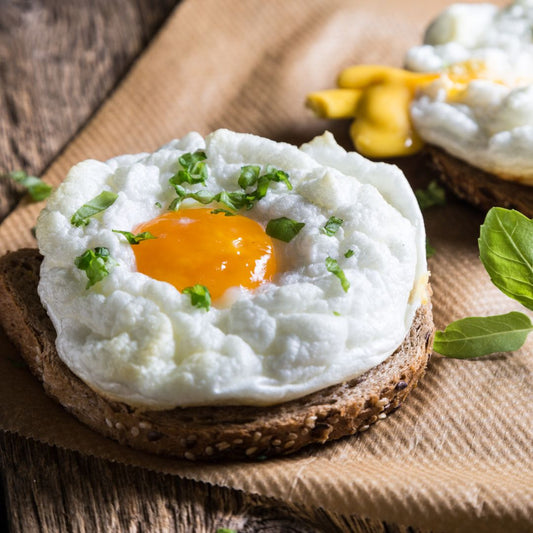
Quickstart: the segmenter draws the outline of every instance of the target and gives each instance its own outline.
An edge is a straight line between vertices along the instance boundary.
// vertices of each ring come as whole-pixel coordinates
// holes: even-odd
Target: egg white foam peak
[[[425,141],[440,147],[475,166],[504,178],[533,186],[533,53],[533,0],[518,0],[502,10],[491,4],[455,4],[448,8],[429,26],[424,39],[425,44],[410,49],[405,60],[407,68],[417,71],[441,71],[453,65],[469,62],[484,65],[487,79],[472,80],[460,98],[449,99],[450,80],[445,74],[422,92],[412,105],[411,114],[417,131]]]
[[[339,147],[329,132],[299,148],[251,135],[219,130],[204,139],[196,132],[171,142],[154,153],[120,156],[104,163],[90,160],[74,165],[41,214],[36,228],[40,251],[44,255],[38,292],[56,328],[58,354],[74,373],[100,394],[137,406],[153,408],[217,404],[267,405],[289,400],[355,377],[383,361],[401,344],[425,293],[425,283],[419,283],[427,274],[423,219],[413,194],[401,170],[391,165],[370,162]],[[225,305],[204,310],[192,306],[190,297],[167,284],[137,272],[132,247],[111,229],[129,230],[160,215],[176,195],[168,181],[178,168],[181,154],[205,149],[209,176],[206,187],[210,192],[240,190],[237,181],[242,165],[272,165],[289,173],[293,191],[281,183],[272,185],[266,196],[245,214],[265,226],[270,219],[286,216],[306,224],[291,242],[274,241],[281,270],[276,278],[253,292],[230,290]],[[86,275],[73,265],[76,257],[95,246],[106,246],[118,264],[105,279],[86,290]],[[105,189],[119,194],[114,204],[83,227],[74,227],[69,221],[74,212]],[[336,258],[352,287],[345,293],[338,279],[325,268],[326,257]],[[326,236],[321,229],[332,214],[345,220],[335,236]],[[350,258],[343,256],[350,249],[355,252]],[[191,185],[193,191],[203,186]]]

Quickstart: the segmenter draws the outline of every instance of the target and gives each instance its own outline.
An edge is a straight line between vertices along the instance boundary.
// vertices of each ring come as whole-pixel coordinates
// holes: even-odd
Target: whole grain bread
[[[518,210],[530,218],[533,217],[533,187],[515,182],[503,179],[469,164],[451,155],[442,149],[434,146],[427,146],[426,150],[430,157],[430,163],[442,182],[454,192],[460,198],[486,211],[495,206]]]
[[[396,409],[414,387],[425,370],[432,345],[434,330],[430,303],[419,308],[410,331],[402,344],[386,361],[357,378],[322,390],[296,400],[268,407],[234,406],[190,407],[161,411],[135,409],[123,403],[110,401],[96,393],[72,373],[58,356],[55,347],[55,330],[39,300],[37,288],[42,257],[36,249],[23,249],[0,257],[0,323],[34,374],[42,383],[45,391],[82,422],[101,434],[137,449],[194,460],[213,460],[259,458],[288,454],[313,443],[321,443],[364,431]]]

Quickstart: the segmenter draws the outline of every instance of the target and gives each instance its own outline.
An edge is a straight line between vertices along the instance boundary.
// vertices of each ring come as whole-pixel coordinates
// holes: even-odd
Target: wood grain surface
[[[6,433],[0,433],[0,461],[3,495],[0,493],[0,529],[14,532],[43,531],[106,531],[173,531],[216,532],[218,528],[231,528],[241,532],[307,531],[406,532],[414,529],[352,517],[335,516],[322,510],[291,506],[279,501],[113,463],[62,450]],[[0,1],[0,173],[20,168],[39,176],[110,93],[179,0],[76,0],[65,2],[60,0]],[[22,192],[6,180],[0,180],[0,219],[14,208]]]
[[[0,173],[20,169],[39,175],[48,165],[112,90],[179,0],[14,0],[10,1],[0,0]],[[12,209],[19,198],[21,191],[5,180],[0,180],[0,220]]]

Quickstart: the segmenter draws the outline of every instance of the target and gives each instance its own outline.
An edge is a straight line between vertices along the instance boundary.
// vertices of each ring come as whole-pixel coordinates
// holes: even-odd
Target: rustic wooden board
[[[0,173],[16,169],[20,169],[39,175],[83,124],[115,86],[179,0],[90,0],[75,0],[66,2],[59,0],[24,1],[0,2]],[[13,208],[19,197],[12,184],[0,179],[0,221]]]

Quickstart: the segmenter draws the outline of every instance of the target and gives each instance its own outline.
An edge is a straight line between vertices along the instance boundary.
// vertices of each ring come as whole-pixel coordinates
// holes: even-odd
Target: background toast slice
[[[94,391],[72,373],[58,356],[55,347],[55,330],[39,300],[37,288],[42,257],[36,249],[22,249],[0,257],[0,323],[36,377],[41,381],[46,392],[81,421],[99,433],[137,449],[194,460],[217,460],[267,457],[292,453],[309,444],[322,443],[368,429],[369,425],[383,418],[396,409],[414,387],[424,372],[431,350],[434,332],[430,302],[421,306],[417,312],[411,329],[400,347],[385,361],[356,379],[326,388],[299,399],[269,407],[235,406],[190,407],[159,411],[137,409],[120,402],[111,401]]]
[[[442,149],[429,145],[425,148],[429,155],[430,163],[442,182],[454,192],[460,198],[486,211],[495,206],[518,210],[530,218],[533,217],[533,187],[515,182],[503,179],[469,164],[451,155]]]

